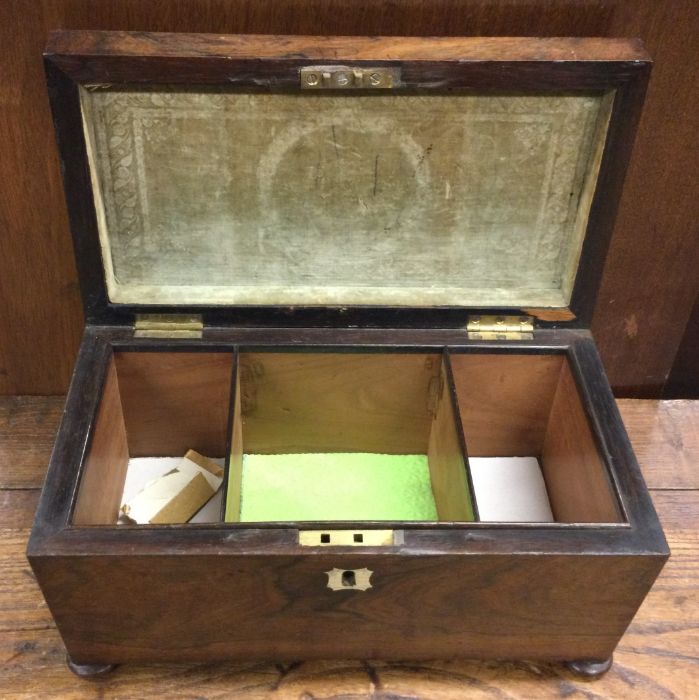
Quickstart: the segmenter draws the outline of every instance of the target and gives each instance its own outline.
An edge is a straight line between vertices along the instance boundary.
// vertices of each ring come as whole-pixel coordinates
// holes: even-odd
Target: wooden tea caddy
[[[610,667],[613,650],[670,554],[588,329],[651,65],[639,41],[610,39],[289,37],[67,31],[53,34],[44,55],[86,317],[85,332],[27,553],[76,673],[87,676],[126,662],[336,658],[520,658],[563,661],[582,675],[597,676]],[[438,522],[222,522],[202,525],[116,526],[117,512],[129,457],[183,454],[189,448],[226,460],[227,498],[239,497],[242,453],[345,451],[428,454]],[[470,480],[468,456],[539,456],[556,523],[479,523]]]

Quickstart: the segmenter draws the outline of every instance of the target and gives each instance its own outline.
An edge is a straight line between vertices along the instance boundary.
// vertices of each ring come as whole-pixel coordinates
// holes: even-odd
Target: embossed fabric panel
[[[569,303],[612,99],[598,95],[543,96],[246,94],[215,91],[183,92],[162,88],[155,92],[135,89],[83,91],[82,99],[109,296],[112,302],[161,304],[402,305],[509,306],[564,307]]]

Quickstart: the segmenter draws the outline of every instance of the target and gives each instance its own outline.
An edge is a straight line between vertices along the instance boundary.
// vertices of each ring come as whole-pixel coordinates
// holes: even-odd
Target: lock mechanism
[[[396,67],[354,67],[331,65],[329,66],[308,66],[300,69],[300,76],[301,88],[314,90],[329,89],[391,89],[399,83],[400,77],[400,69]]]

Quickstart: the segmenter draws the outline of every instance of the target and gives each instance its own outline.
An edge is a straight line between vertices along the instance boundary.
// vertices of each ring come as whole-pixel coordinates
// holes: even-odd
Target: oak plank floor
[[[602,680],[583,682],[558,665],[461,661],[413,663],[375,662],[238,663],[178,666],[173,665],[123,666],[105,678],[81,682],[66,669],[62,643],[24,557],[24,549],[63,403],[58,397],[0,397],[0,641],[0,698],[219,698],[380,699],[385,700],[475,698],[506,700],[541,698],[653,698],[691,700],[699,697],[699,402],[679,401],[671,402],[620,400],[619,405],[672,550],[672,557],[618,647],[613,668]]]

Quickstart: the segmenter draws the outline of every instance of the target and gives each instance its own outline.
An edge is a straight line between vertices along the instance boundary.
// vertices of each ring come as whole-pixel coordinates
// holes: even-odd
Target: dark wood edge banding
[[[631,38],[523,37],[439,37],[256,35],[232,35],[111,31],[59,30],[50,33],[45,53],[56,58],[67,56],[97,57],[117,54],[126,57],[162,58],[169,57],[196,59],[223,57],[229,59],[302,58],[311,57],[331,60],[406,61],[427,60],[431,61],[546,62],[648,62],[650,58],[640,40]]]

